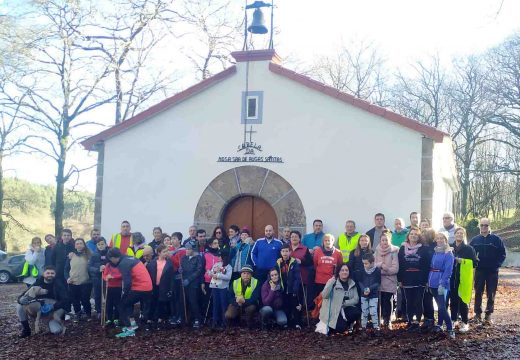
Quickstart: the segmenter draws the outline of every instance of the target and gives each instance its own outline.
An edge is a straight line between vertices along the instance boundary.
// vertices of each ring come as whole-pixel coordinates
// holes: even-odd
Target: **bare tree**
[[[489,54],[489,67],[491,76],[489,85],[493,94],[493,99],[497,106],[497,111],[496,116],[490,118],[488,121],[503,127],[514,136],[520,139],[520,34],[516,34],[497,47],[491,50]]]
[[[397,75],[397,82],[392,91],[392,96],[391,107],[401,114],[418,120],[428,125],[438,128],[445,123],[448,111],[448,99],[446,91],[448,84],[446,71],[442,67],[438,56],[433,56],[427,64],[427,62],[419,61],[412,66],[413,76],[405,76],[401,71]]]
[[[95,124],[86,114],[112,101],[113,97],[107,98],[103,92],[99,90],[110,73],[108,64],[100,64],[100,60],[75,45],[82,28],[91,14],[91,3],[61,0],[48,0],[34,2],[21,21],[27,36],[8,39],[11,43],[16,43],[27,50],[27,64],[17,80],[6,86],[3,95],[6,99],[17,106],[17,118],[29,122],[35,133],[29,136],[24,146],[53,160],[57,166],[56,179],[55,230],[56,235],[60,235],[63,225],[64,199],[64,187],[66,182],[83,170],[73,164],[69,164],[67,156],[69,151],[81,138],[72,134],[80,128]]]
[[[177,16],[172,7],[173,0],[118,0],[112,2],[111,7],[97,16],[90,19],[88,25],[77,29],[78,35],[74,45],[83,51],[89,51],[95,56],[100,56],[107,65],[114,84],[106,87],[107,93],[114,95],[115,109],[115,124],[119,123],[134,115],[141,106],[159,93],[164,97],[170,90],[170,86],[174,79],[160,69],[153,71],[149,65],[151,56],[160,56],[156,51],[157,46],[163,41],[167,33],[165,27],[173,24]]]
[[[343,45],[339,50],[336,55],[323,57],[313,64],[312,68],[309,72],[319,80],[341,91],[346,92],[364,100],[370,101],[381,106],[385,106],[388,94],[385,86],[386,78],[383,71],[385,61],[375,46],[371,43],[363,41],[357,43],[353,43],[348,46]]]
[[[212,75],[217,68],[223,69],[230,64],[230,53],[234,50],[239,49],[242,32],[241,25],[241,18],[232,10],[236,3],[229,0],[182,0],[178,14],[187,26],[186,32],[184,35],[185,41],[189,42],[189,48],[183,49],[186,55],[193,65],[197,73],[197,77],[201,80],[205,79]]]

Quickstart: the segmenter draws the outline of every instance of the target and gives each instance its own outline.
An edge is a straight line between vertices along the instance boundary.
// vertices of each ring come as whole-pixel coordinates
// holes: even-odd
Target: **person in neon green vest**
[[[345,233],[339,235],[335,244],[335,247],[341,251],[343,259],[343,263],[348,263],[349,261],[350,253],[356,249],[360,236],[360,234],[356,230],[356,223],[352,220],[347,220],[345,227]]]
[[[473,269],[477,265],[475,249],[467,244],[467,236],[465,228],[459,227],[454,232],[455,241],[453,245],[455,260],[452,277],[450,283],[450,291],[449,295],[451,318],[454,323],[454,327],[458,327],[460,332],[464,333],[469,330],[468,319],[468,306],[470,301],[473,288]],[[460,327],[458,322],[459,314],[462,321]]]
[[[234,321],[240,317],[242,313],[245,316],[247,324],[249,328],[253,328],[253,320],[254,316],[257,311],[259,303],[259,296],[261,287],[258,283],[258,280],[253,277],[253,268],[249,265],[244,265],[241,270],[240,278],[233,281],[230,291],[230,295],[231,299],[225,314],[226,322]]]
[[[40,274],[43,274],[43,269],[45,265],[45,256],[44,251],[42,247],[42,240],[38,237],[32,238],[30,249],[29,247],[25,255],[25,262],[20,277],[23,277],[23,282],[29,287],[34,283]]]

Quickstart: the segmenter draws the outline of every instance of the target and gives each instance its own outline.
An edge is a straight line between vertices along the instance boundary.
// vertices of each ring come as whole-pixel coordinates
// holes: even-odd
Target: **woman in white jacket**
[[[391,329],[390,319],[393,309],[392,310],[393,298],[397,291],[397,274],[399,269],[398,254],[399,248],[391,244],[391,239],[392,233],[388,230],[384,230],[381,235],[380,242],[376,249],[376,253],[375,260],[376,266],[380,268],[381,272],[380,300],[381,306],[381,316],[383,320],[383,327]]]
[[[209,286],[212,290],[213,310],[213,322],[212,326],[215,328],[225,326],[225,319],[224,314],[228,306],[228,300],[227,302],[229,282],[230,282],[233,270],[229,262],[229,256],[227,252],[221,254],[221,261],[215,263],[211,269],[207,273],[211,278]]]
[[[27,251],[25,255],[25,262],[24,267],[22,271],[23,281],[29,287],[36,281],[37,277],[43,274],[45,263],[45,256],[41,238],[37,237],[34,237],[31,242],[31,246]]]

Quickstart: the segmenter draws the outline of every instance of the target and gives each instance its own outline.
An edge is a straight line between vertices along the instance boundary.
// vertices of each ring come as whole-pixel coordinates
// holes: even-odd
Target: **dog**
[[[35,319],[35,334],[40,333],[40,321],[42,316],[48,316],[42,314],[42,307],[44,304],[53,305],[57,302],[53,299],[45,299],[47,298],[37,299],[37,297],[46,295],[48,291],[38,286],[32,286],[19,298],[19,303],[23,305],[23,308],[28,317]],[[49,328],[53,334],[64,334],[66,330],[65,326],[62,320],[62,316],[66,313],[63,309],[52,311],[52,318],[49,322]]]

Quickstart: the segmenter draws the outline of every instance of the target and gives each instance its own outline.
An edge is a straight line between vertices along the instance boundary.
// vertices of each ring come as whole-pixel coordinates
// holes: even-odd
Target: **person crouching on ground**
[[[61,281],[56,279],[56,271],[54,265],[47,265],[44,269],[42,276],[38,277],[32,286],[38,286],[47,291],[47,293],[37,298],[38,299],[52,299],[56,301],[51,307],[51,311],[50,314],[54,313],[63,319],[65,314],[65,310],[69,308],[69,298],[67,290]],[[31,335],[31,331],[26,313],[23,306],[19,302],[16,306],[16,311],[20,322],[22,326],[22,333],[19,335],[22,339]],[[49,323],[49,328],[52,334],[61,334],[63,331],[62,325],[58,322],[52,319]]]
[[[324,334],[335,333],[343,333],[347,331],[351,332],[352,324],[359,318],[361,312],[358,306],[359,302],[359,297],[355,281],[350,276],[349,268],[347,264],[342,264],[338,269],[335,276],[331,277],[327,282],[322,292],[322,296],[323,300],[319,317],[320,321],[317,326],[316,331]]]
[[[90,321],[91,313],[91,308],[90,297],[92,290],[92,283],[89,274],[88,265],[91,255],[90,250],[87,248],[84,240],[80,238],[74,240],[75,252],[71,253],[67,259],[64,271],[65,276],[69,289],[70,296],[74,310],[74,322],[80,321],[82,312]]]
[[[130,318],[132,317],[133,313],[134,304],[140,302],[144,305],[144,309],[140,309],[142,313],[147,314],[146,310],[149,305],[150,298],[152,291],[152,282],[149,274],[144,264],[134,257],[127,256],[123,256],[118,248],[114,248],[109,250],[107,255],[111,263],[121,271],[123,282],[122,296],[120,304],[120,319],[123,326],[122,332],[115,336],[121,338],[131,336],[135,336],[135,331],[137,328],[135,321],[131,322]],[[145,322],[148,316],[145,315]]]
[[[456,337],[452,327],[452,322],[447,310],[447,300],[450,287],[450,282],[454,261],[454,257],[451,249],[449,245],[447,236],[443,233],[438,233],[435,237],[435,241],[437,245],[435,248],[435,252],[432,258],[428,280],[428,285],[435,299],[438,306],[438,325],[434,327],[433,331],[438,332],[443,331],[441,327],[445,322],[449,336],[453,339]]]
[[[148,321],[146,329],[150,330],[152,326],[152,321],[155,322],[154,328],[158,328],[167,320],[170,313],[170,306],[173,296],[173,292],[174,270],[167,244],[161,244],[156,247],[157,258],[153,260],[147,265],[147,269],[150,275],[153,286],[153,290],[148,315]]]
[[[283,309],[284,305],[283,290],[283,286],[278,272],[275,268],[270,270],[269,275],[269,279],[263,284],[261,289],[262,303],[264,306],[260,309],[261,323],[262,328],[268,326],[269,321],[274,317],[277,325],[282,328],[287,328],[287,316]]]
[[[229,262],[229,254],[225,251],[221,256],[222,260],[214,264],[212,268],[207,272],[211,278],[209,286],[212,290],[212,301],[213,307],[212,311],[213,315],[213,321],[212,326],[214,329],[218,328],[222,328],[225,326],[224,315],[228,305],[228,289],[232,274],[232,268]]]
[[[252,276],[254,271],[250,265],[244,265],[241,270],[240,278],[233,281],[229,294],[229,304],[225,314],[225,318],[228,324],[231,322],[236,320],[242,316],[245,316],[248,328],[252,328],[254,326],[253,321],[254,316],[258,308],[259,296],[261,286],[258,286],[258,280]]]
[[[379,331],[378,306],[379,290],[381,279],[381,270],[374,265],[375,259],[373,253],[366,253],[363,257],[363,263],[364,269],[360,275],[359,273],[359,287],[361,290],[361,302],[362,316],[361,323],[363,330],[366,330],[368,319],[368,315],[370,315],[374,330]]]

